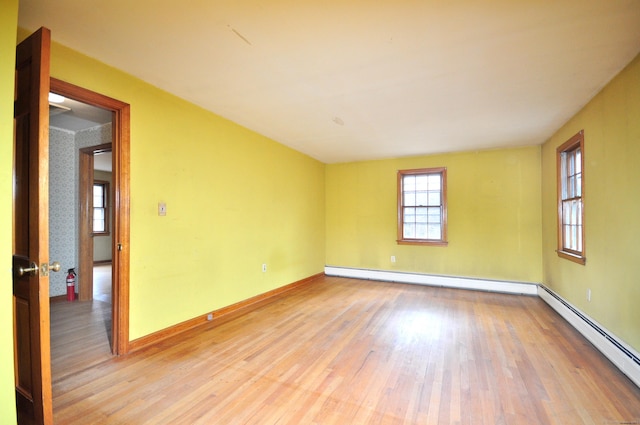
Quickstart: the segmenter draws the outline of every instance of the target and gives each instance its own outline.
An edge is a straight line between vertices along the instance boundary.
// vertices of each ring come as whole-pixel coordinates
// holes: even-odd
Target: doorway
[[[50,274],[50,312],[51,360],[53,391],[55,396],[57,384],[70,375],[94,366],[110,358],[113,352],[112,345],[112,238],[111,225],[113,221],[112,195],[110,190],[113,186],[111,145],[112,137],[112,112],[52,93],[49,97],[49,245],[50,256],[60,261],[62,273]],[[100,299],[94,299],[91,288],[94,277],[99,279],[102,290]],[[84,154],[94,156],[91,170],[82,167]],[[78,205],[92,205],[96,207],[94,217],[81,215],[88,211]],[[105,193],[97,192],[98,198],[92,199],[91,188],[92,181]],[[96,260],[101,261],[102,272],[95,276],[92,268]],[[84,220],[95,221],[95,226],[80,225]],[[75,276],[79,291],[69,276]],[[87,240],[91,243],[88,248],[82,244]],[[88,182],[88,187],[84,187],[83,182]]]
[[[111,320],[110,337],[112,354],[119,355],[128,353],[129,292],[129,105],[119,101],[57,79],[51,78],[50,91],[65,98],[107,111],[111,116],[111,130],[108,139],[103,135],[99,143],[90,143],[96,146],[84,145],[85,150],[79,146],[74,153],[78,166],[77,190],[79,203],[77,252],[78,270],[78,290],[79,300],[93,300],[93,241],[94,235],[92,227],[94,154],[111,152],[112,178],[109,191],[112,216],[110,224],[112,285],[111,286]]]

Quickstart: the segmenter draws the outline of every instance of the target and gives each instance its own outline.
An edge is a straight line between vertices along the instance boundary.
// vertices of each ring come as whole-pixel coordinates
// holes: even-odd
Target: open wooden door
[[[16,98],[14,114],[15,122],[13,217],[13,270],[15,378],[18,424],[53,424],[51,385],[49,305],[49,270],[55,268],[49,265],[49,225],[48,221],[49,203],[48,197],[49,179],[48,136],[49,132],[48,97],[50,81],[50,30],[42,28],[18,45],[16,56]]]

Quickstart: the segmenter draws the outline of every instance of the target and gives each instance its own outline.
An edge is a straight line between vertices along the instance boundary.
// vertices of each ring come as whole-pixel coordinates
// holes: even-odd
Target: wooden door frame
[[[108,152],[112,152],[112,143],[83,148],[79,150],[79,199],[80,203],[79,220],[79,241],[78,250],[79,254],[78,293],[79,301],[89,301],[93,300],[93,261],[94,243],[92,225],[93,192],[94,170],[94,155],[98,153]],[[111,193],[108,198],[111,203]],[[112,259],[114,256],[112,245]],[[112,280],[112,294],[113,292],[113,278]]]
[[[113,219],[112,266],[113,270],[112,281],[112,350],[114,355],[123,355],[129,351],[129,284],[130,262],[130,143],[130,105],[120,101],[58,79],[51,78],[50,91],[93,106],[112,111],[113,116],[112,123],[113,185]]]

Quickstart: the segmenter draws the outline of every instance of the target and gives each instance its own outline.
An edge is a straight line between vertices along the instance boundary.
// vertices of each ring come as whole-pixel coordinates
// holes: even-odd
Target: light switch
[[[166,216],[167,210],[167,208],[166,203],[162,202],[159,202],[158,205],[158,215],[161,216]]]

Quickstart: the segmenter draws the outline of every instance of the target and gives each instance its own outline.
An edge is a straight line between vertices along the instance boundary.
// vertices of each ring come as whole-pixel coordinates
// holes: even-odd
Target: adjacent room
[[[0,17],[0,197],[0,247],[6,262],[0,275],[0,423],[28,423],[21,412],[33,410],[36,423],[282,424],[640,424],[640,266],[638,245],[640,202],[640,2],[630,0],[494,1],[322,1],[96,2],[8,0]],[[47,164],[46,191],[47,254],[42,266],[16,268],[22,218],[16,218],[18,143],[21,105],[15,53],[40,33],[42,76],[51,92],[103,111],[103,117],[84,115],[86,128],[65,127],[82,106],[52,106],[46,148],[33,154]],[[42,392],[27,409],[21,365],[20,307],[15,288],[26,281],[41,286],[41,366],[28,382],[38,381]]]

